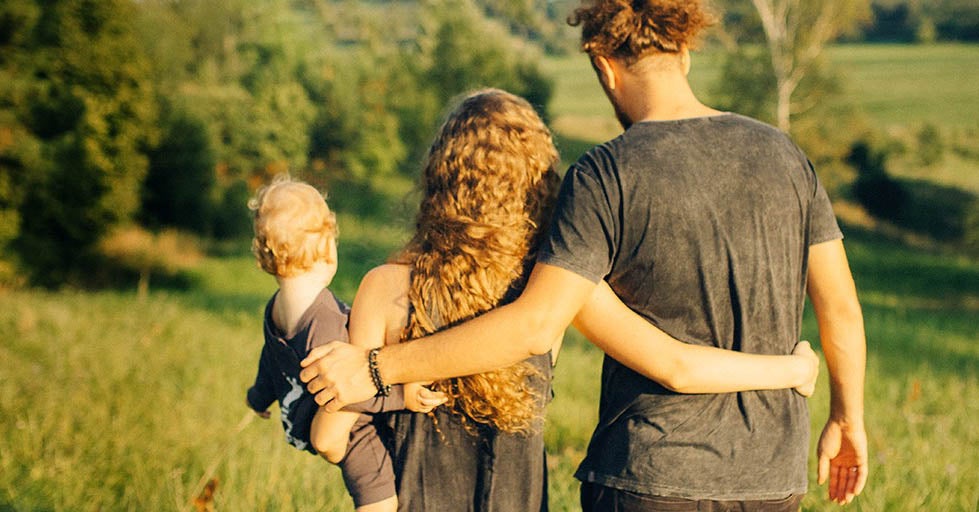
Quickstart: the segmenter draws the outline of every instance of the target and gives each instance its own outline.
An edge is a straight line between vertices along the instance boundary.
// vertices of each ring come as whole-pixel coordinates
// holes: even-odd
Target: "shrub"
[[[873,215],[894,222],[900,222],[906,210],[908,200],[908,194],[900,184],[889,176],[885,167],[887,156],[886,152],[876,148],[869,141],[861,139],[854,143],[846,161],[858,170],[857,178],[853,186],[853,192],[856,199]]]
[[[917,149],[919,160],[922,165],[929,166],[939,163],[943,159],[945,148],[941,133],[937,127],[930,123],[926,123],[917,134]]]
[[[202,257],[196,239],[175,230],[167,230],[154,234],[133,225],[116,229],[99,242],[99,250],[105,261],[113,265],[119,270],[129,271],[138,275],[137,294],[142,298],[148,294],[151,275],[172,276],[182,271],[192,268],[198,264]]]

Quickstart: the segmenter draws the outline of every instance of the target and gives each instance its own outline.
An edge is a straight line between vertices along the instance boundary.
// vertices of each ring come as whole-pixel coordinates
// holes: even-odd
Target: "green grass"
[[[260,312],[274,282],[255,268],[243,247],[241,256],[209,260],[198,270],[197,287],[186,292],[154,291],[146,301],[138,301],[132,293],[9,291],[0,294],[0,360],[5,361],[0,377],[0,510],[187,510],[206,480],[218,478],[217,510],[334,510],[348,505],[337,468],[285,445],[278,422],[253,419],[243,405],[243,394],[253,376],[260,346]],[[951,255],[913,250],[868,233],[848,230],[848,247],[866,316],[868,338],[867,417],[872,462],[870,483],[852,510],[974,510],[979,496],[979,460],[973,456],[979,433],[973,422],[979,415],[979,285],[979,263]],[[551,506],[558,511],[577,509],[577,484],[571,475],[582,456],[596,418],[601,354],[572,332],[561,354],[555,380],[556,397],[550,407],[546,435],[549,454]],[[401,239],[400,231],[348,221],[341,259],[349,262],[371,250],[375,263]],[[811,403],[814,433],[819,431],[827,413],[828,391],[825,377]],[[337,283],[342,295],[349,298],[364,266],[345,265]],[[814,483],[804,503],[804,510],[835,510]],[[803,336],[817,340],[812,315],[807,315]]]
[[[853,103],[882,128],[903,127],[917,128],[926,123],[953,130],[979,128],[979,96],[976,92],[979,79],[979,45],[949,44],[930,45],[843,45],[828,48],[827,57],[841,76],[844,102]],[[556,87],[550,107],[554,114],[555,130],[575,138],[595,142],[614,136],[619,130],[610,107],[585,56],[574,54],[568,56],[545,59],[542,64],[544,70],[555,77]],[[719,78],[722,59],[718,52],[694,52],[690,79],[693,89],[704,101],[711,102],[710,92]]]
[[[255,418],[244,408],[244,392],[253,378],[261,345],[260,324],[262,306],[275,284],[256,268],[243,243],[235,255],[207,260],[195,271],[189,290],[156,290],[143,302],[134,293],[18,290],[0,291],[0,491],[0,511],[192,510],[191,502],[210,478],[217,478],[216,510],[341,510],[350,508],[337,468],[285,445],[279,423]],[[979,461],[974,454],[979,442],[979,322],[979,262],[952,254],[913,249],[857,229],[847,229],[847,246],[865,313],[869,351],[866,402],[872,466],[868,489],[849,509],[861,511],[979,510]],[[551,510],[577,510],[577,483],[571,476],[582,456],[596,420],[601,353],[571,332],[560,357],[545,435],[549,454]],[[351,300],[362,273],[383,260],[405,240],[410,219],[401,197],[408,186],[391,183],[379,214],[356,217],[341,211],[341,268],[333,287],[341,297]],[[552,110],[566,161],[617,127],[587,62],[578,56],[545,63],[559,78]],[[928,48],[882,47],[833,49],[833,55],[860,68],[853,80],[883,88],[914,82],[901,65],[875,64],[876,60],[931,57],[944,65],[922,62],[923,69],[975,77],[974,47],[944,45]],[[907,108],[924,116],[910,121],[979,119],[975,102],[955,106],[967,113],[938,111],[938,106]],[[826,377],[810,402],[815,440],[829,408]],[[693,82],[699,88],[716,76],[717,66],[706,56],[695,58]],[[802,507],[808,511],[837,510],[813,481]],[[951,97],[962,86],[949,76],[929,82],[935,95]],[[812,314],[806,314],[804,337],[817,340]],[[904,116],[884,110],[875,115],[900,121]],[[866,101],[878,96],[865,89],[853,95]],[[965,163],[962,173],[943,169],[954,180],[970,168]],[[908,102],[928,100],[909,92]]]
[[[926,122],[945,127],[979,127],[979,96],[976,85],[979,80],[979,45],[951,44],[930,45],[847,45],[830,48],[828,55],[842,75],[846,95],[877,121],[886,126],[901,125],[917,125]]]

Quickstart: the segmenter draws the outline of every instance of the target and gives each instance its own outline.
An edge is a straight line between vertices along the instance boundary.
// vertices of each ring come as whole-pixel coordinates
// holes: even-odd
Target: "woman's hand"
[[[421,383],[410,383],[404,385],[405,408],[414,412],[426,413],[430,412],[440,405],[446,403],[448,399],[445,393],[433,391],[429,389]]]
[[[795,387],[794,390],[805,397],[810,397],[814,392],[819,370],[819,359],[808,341],[800,341],[795,347],[792,353],[792,356],[800,358],[808,372],[801,385]]]

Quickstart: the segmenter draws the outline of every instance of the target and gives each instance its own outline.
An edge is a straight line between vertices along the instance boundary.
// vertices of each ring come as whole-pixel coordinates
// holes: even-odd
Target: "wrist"
[[[381,351],[381,347],[377,347],[368,351],[368,367],[371,379],[377,391],[376,395],[386,397],[391,394],[391,385],[386,383],[381,372],[378,357]]]
[[[810,357],[803,354],[791,354],[794,365],[793,382],[794,387],[802,386],[810,384],[818,377],[819,365],[818,359],[814,360]]]
[[[864,420],[862,414],[838,414],[831,412],[829,417],[829,421],[837,424],[842,430],[864,430]]]

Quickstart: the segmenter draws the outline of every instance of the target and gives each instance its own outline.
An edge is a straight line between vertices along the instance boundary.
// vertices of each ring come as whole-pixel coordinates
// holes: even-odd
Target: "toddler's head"
[[[249,201],[248,206],[254,213],[254,228],[255,236],[252,243],[252,249],[261,268],[270,274],[279,277],[292,277],[307,271],[320,262],[336,264],[336,239],[338,232],[335,215],[329,208],[323,196],[312,186],[285,176],[279,176],[270,184],[258,190],[256,196]]]

